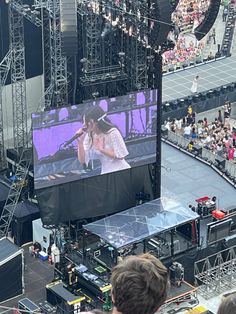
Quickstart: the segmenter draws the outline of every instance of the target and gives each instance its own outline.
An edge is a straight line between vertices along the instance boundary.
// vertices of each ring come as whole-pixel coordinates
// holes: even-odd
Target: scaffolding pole
[[[26,146],[27,124],[27,114],[26,91],[25,59],[24,34],[24,19],[23,15],[16,10],[14,5],[23,6],[23,0],[13,0],[9,2],[8,12],[9,16],[9,26],[10,48],[12,52],[11,75],[12,96],[13,114],[13,129],[14,147],[17,151],[21,148]]]

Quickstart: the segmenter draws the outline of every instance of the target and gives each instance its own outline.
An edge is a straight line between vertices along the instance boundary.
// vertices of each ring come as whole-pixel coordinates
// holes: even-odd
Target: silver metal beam
[[[13,0],[15,1],[10,1],[8,10],[9,16],[9,25],[10,45],[10,49],[12,52],[11,75],[12,96],[13,112],[13,125],[14,147],[18,151],[20,147],[25,147],[26,143],[27,125],[27,115],[26,92],[26,86],[25,63],[25,58],[24,35],[24,19],[23,15],[16,11],[13,4],[15,4],[19,6],[23,6],[23,0]]]
[[[0,64],[0,167],[1,169],[4,165],[5,161],[5,156],[4,137],[3,118],[3,107],[2,96],[3,88],[6,82],[7,76],[10,70],[12,58],[12,54],[11,50],[10,50],[3,59]]]

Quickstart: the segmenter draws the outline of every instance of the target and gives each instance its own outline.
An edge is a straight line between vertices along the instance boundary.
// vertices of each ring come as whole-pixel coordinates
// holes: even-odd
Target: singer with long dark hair
[[[124,158],[129,154],[122,136],[116,126],[111,123],[103,109],[98,106],[94,106],[85,113],[83,117],[83,127],[77,131],[77,135],[79,135],[78,140],[78,158],[81,163],[88,165],[89,161],[95,159],[99,159],[101,163],[101,174],[103,174],[130,168],[130,166]]]

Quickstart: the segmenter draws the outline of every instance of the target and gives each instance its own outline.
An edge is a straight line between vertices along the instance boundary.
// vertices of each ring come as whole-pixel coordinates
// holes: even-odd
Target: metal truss
[[[82,43],[82,51],[81,55],[82,59],[80,60],[82,68],[82,73],[80,80],[83,86],[87,85],[88,86],[93,85],[93,83],[100,80],[100,77],[96,77],[96,70],[102,67],[101,39],[102,25],[102,18],[98,11],[99,11],[99,1],[94,1],[94,9],[90,6],[86,4],[80,3],[78,5],[78,11],[81,24],[82,27],[81,31]]]
[[[19,158],[15,173],[15,179],[10,188],[0,219],[0,237],[7,236],[8,232],[15,210],[23,191],[28,185],[27,179],[32,153],[27,148],[31,138],[31,132],[28,133],[27,126],[27,115],[26,92],[25,58],[24,35],[24,16],[31,20],[32,20],[35,15],[34,23],[40,25],[36,16],[34,13],[29,13],[29,11],[23,4],[23,0],[11,0],[9,3],[9,16],[10,50],[8,57],[8,66],[11,66],[12,103],[13,105],[13,128],[14,146],[17,152],[17,158]],[[4,78],[6,81],[6,72]]]
[[[31,131],[27,132],[26,90],[25,65],[24,34],[24,27],[23,23],[24,15],[21,9],[23,6],[23,0],[12,0],[9,4],[10,43],[11,54],[12,58],[12,69],[11,73],[12,81],[12,94],[14,127],[13,127],[15,146],[20,159],[16,166],[15,176],[16,178],[10,188],[8,196],[0,218],[0,237],[7,236],[15,209],[19,201],[24,190],[28,186],[27,178],[32,157],[32,151],[28,150],[27,148],[31,141]],[[44,94],[46,99],[51,99],[50,106],[48,100],[47,107],[65,105],[67,102],[67,81],[66,58],[62,56],[61,47],[60,20],[60,0],[48,0],[40,3],[42,9],[47,9],[50,17],[49,21],[50,29],[50,46],[51,66],[50,70],[51,76],[50,84],[47,84]],[[40,102],[41,108],[42,110],[42,102]],[[37,10],[38,8],[35,4]]]
[[[5,154],[4,139],[4,135],[3,116],[3,111],[2,94],[3,88],[5,84],[7,77],[8,74],[10,70],[12,58],[12,54],[11,50],[10,50],[3,59],[0,64],[0,165],[1,169],[4,165],[5,161]]]
[[[29,167],[32,156],[32,153],[28,150],[24,149],[22,152],[19,163],[18,163],[15,174],[15,179],[9,190],[8,196],[2,212],[1,214],[0,221],[0,238],[7,236],[14,213],[21,196],[24,188],[27,188],[28,184],[27,176],[28,176]]]
[[[206,298],[211,298],[211,297],[221,293],[226,290],[234,287],[236,283],[236,246],[223,250],[213,255],[207,257],[199,261],[195,262],[194,267],[195,285],[199,286],[198,291],[201,294]]]
[[[51,42],[52,41],[51,36],[51,32],[50,27],[51,25],[50,20],[50,16],[49,12],[46,8],[42,8],[42,18],[43,26],[42,33],[43,39],[42,37],[43,47],[43,63],[44,83],[44,91],[48,90],[49,87],[52,86],[52,69]],[[52,100],[53,88],[51,88],[49,93],[45,93],[44,104],[42,105],[46,108],[50,108],[52,105]]]
[[[126,81],[128,76],[124,69],[124,65],[120,63],[119,54],[121,51],[121,43],[123,39],[117,31],[118,31],[117,27],[113,27],[112,23],[114,15],[114,8],[109,1],[97,0],[91,2],[78,0],[78,16],[80,20],[79,23],[81,25],[80,34],[82,46],[80,53],[81,72],[80,73],[80,85],[85,92],[84,99],[93,97],[93,93],[97,91],[100,96],[107,95],[107,88],[112,94],[112,88],[116,90],[117,83]]]
[[[87,69],[87,70],[91,72],[102,66],[101,44],[101,36],[102,20],[100,15],[93,12],[94,11],[87,10],[87,15],[85,16],[86,34],[84,49],[84,57],[88,60]],[[99,6],[99,1],[95,1],[95,6]]]
[[[16,11],[13,4],[20,6],[23,6],[23,0],[15,0],[9,2],[9,21],[10,43],[10,49],[12,52],[11,75],[12,96],[13,112],[13,126],[14,142],[14,146],[18,151],[20,147],[25,147],[26,143],[27,125],[27,116],[26,93],[26,87],[25,64],[25,58],[24,35],[24,19],[23,15]]]
[[[137,39],[133,38],[132,37],[130,53],[131,71],[131,89],[134,90],[140,90],[148,88],[148,77],[147,72],[148,68],[147,61],[148,63],[147,56],[147,50]]]
[[[49,0],[49,12],[51,16],[50,21],[51,46],[51,83],[53,86],[53,90],[51,107],[55,108],[56,107],[65,106],[68,102],[68,92],[67,88],[68,84],[67,77],[67,62],[66,57],[64,57],[62,53],[61,33],[60,26],[61,28],[60,21],[60,0]]]
[[[22,16],[23,16],[32,23],[38,27],[40,27],[42,24],[42,22],[40,18],[38,18],[38,15],[40,15],[40,12],[35,10],[31,10],[29,6],[27,5],[22,5],[24,4],[16,1],[12,1],[11,4],[15,11],[16,11]]]
[[[45,102],[44,107],[47,109],[64,106],[68,103],[68,84],[67,65],[67,61],[66,57],[62,53],[61,30],[60,0],[35,0],[34,5],[35,9],[42,9],[43,41],[44,69],[44,86]]]

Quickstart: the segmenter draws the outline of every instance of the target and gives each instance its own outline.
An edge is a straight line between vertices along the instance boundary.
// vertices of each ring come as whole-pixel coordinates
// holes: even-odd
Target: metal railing
[[[234,287],[236,282],[236,253],[236,245],[214,254],[207,257],[194,263],[194,268],[195,286],[198,286],[198,293],[204,296],[204,298],[208,299]]]
[[[232,161],[230,161],[222,157],[208,149],[200,146],[199,143],[195,142],[191,150],[189,147],[190,141],[194,141],[193,139],[184,137],[171,131],[167,131],[169,132],[161,137],[163,141],[175,146],[181,150],[185,152],[210,166],[225,178],[229,182],[236,188],[236,164]]]

